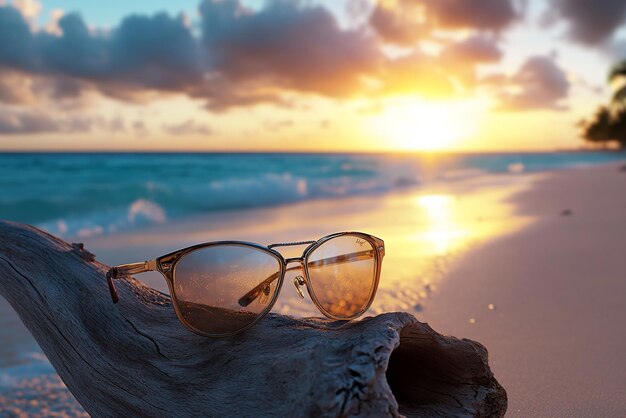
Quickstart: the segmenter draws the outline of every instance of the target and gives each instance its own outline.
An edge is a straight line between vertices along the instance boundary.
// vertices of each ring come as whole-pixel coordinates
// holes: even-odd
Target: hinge
[[[156,259],[152,259],[145,262],[145,266],[147,270],[152,271],[158,270],[157,269]]]

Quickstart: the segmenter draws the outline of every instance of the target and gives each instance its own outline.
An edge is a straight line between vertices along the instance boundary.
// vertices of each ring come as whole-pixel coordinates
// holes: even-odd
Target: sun
[[[366,124],[366,129],[380,141],[384,141],[385,148],[396,150],[437,151],[451,150],[459,146],[463,141],[468,139],[474,135],[478,127],[477,107],[465,102],[424,101],[417,99],[404,99],[388,103],[382,112],[369,118]]]

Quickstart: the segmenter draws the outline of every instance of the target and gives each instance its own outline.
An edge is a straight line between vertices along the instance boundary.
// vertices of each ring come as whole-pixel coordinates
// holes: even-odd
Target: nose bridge
[[[299,269],[302,271],[293,278],[293,283],[297,293],[300,298],[304,300],[304,294],[302,288],[304,286],[306,286],[306,282],[304,278],[304,257],[297,257],[287,258],[285,261],[286,271],[291,271]],[[299,265],[295,266],[289,267],[289,264],[293,264],[296,263]]]
[[[293,258],[288,258],[285,260],[285,264],[288,268],[289,264],[297,263],[301,266],[305,265],[304,264],[304,257],[291,257]]]

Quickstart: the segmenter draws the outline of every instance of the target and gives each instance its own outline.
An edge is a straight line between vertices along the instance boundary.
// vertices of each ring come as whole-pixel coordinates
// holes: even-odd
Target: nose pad
[[[259,303],[264,305],[265,304],[266,304],[269,299],[270,291],[271,291],[270,286],[269,284],[265,286],[259,297]]]
[[[304,294],[301,288],[301,286],[305,286],[305,281],[303,277],[299,275],[295,277],[294,276],[293,283],[294,285],[300,298],[304,299]]]

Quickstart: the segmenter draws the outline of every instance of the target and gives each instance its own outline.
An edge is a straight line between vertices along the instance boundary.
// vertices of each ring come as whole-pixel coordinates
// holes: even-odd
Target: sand
[[[238,239],[265,243],[311,239],[342,230],[360,230],[385,238],[386,250],[380,289],[370,315],[386,311],[409,311],[441,332],[478,340],[488,347],[495,375],[509,392],[510,416],[626,416],[625,300],[626,228],[626,175],[612,165],[596,168],[576,169],[537,175],[517,174],[479,177],[433,185],[392,194],[306,202],[273,208],[235,211],[171,222],[135,232],[80,240],[104,262],[110,264],[140,261],[195,243],[223,239]],[[24,328],[8,313],[5,300],[0,300],[3,323],[11,326],[11,341],[0,350],[0,382],[11,378],[11,369],[5,360],[13,358],[31,368],[21,354],[25,351],[38,352]],[[274,311],[294,315],[320,315],[308,300],[299,299],[288,276]],[[165,290],[163,279],[157,273],[137,276],[158,289]],[[31,395],[24,388],[40,386],[24,380],[17,386],[8,384],[8,398],[18,389],[28,399]],[[54,403],[40,395],[37,405],[22,409],[30,413]],[[50,381],[56,384],[52,373],[42,381]],[[294,248],[286,256],[299,255]]]
[[[493,241],[460,260],[442,282],[421,316],[439,331],[480,341],[488,348],[492,369],[509,394],[509,416],[576,417],[626,417],[626,174],[612,166],[572,170],[546,175],[529,191],[516,195],[513,200],[519,214],[533,217],[535,221],[521,232]]]

